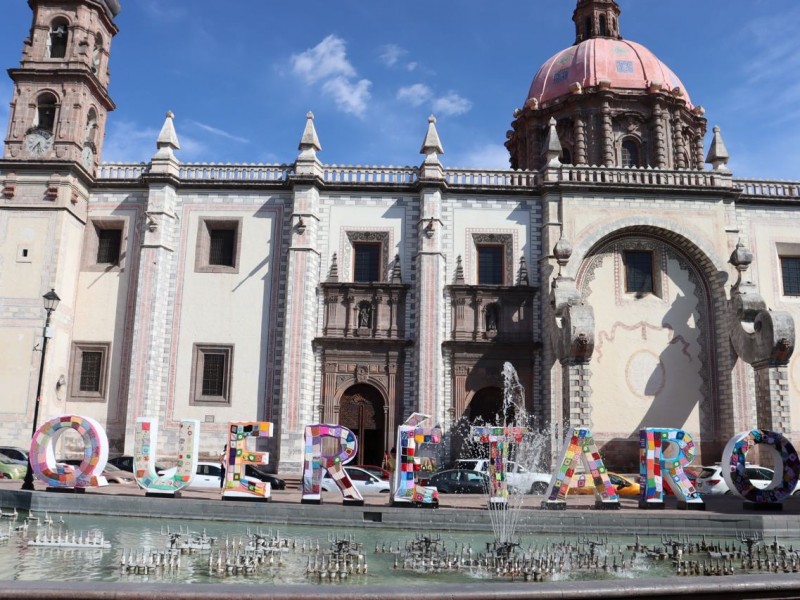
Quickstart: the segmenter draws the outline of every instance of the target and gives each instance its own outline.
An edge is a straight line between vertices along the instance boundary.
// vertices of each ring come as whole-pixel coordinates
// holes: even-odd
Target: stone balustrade
[[[375,184],[398,185],[415,183],[418,179],[418,171],[417,167],[371,166],[350,166],[324,165],[323,170],[323,180],[330,184]]]
[[[800,182],[782,181],[750,180],[748,179],[734,179],[733,182],[735,187],[742,189],[742,195],[747,197],[762,198],[775,198],[800,199]]]
[[[545,181],[552,183],[628,186],[649,186],[711,188],[740,188],[744,198],[759,199],[800,199],[800,182],[738,179],[712,171],[678,170],[666,170],[650,168],[629,168],[564,165],[560,168],[546,173],[519,170],[445,169],[444,176],[448,187],[497,188],[536,188]],[[186,182],[240,182],[265,183],[286,182],[293,171],[293,165],[279,164],[240,164],[189,163],[180,165],[180,179]],[[420,180],[418,167],[322,165],[323,181],[331,185],[369,185],[406,186],[415,184]],[[137,180],[149,170],[148,163],[102,163],[96,175],[100,181]]]

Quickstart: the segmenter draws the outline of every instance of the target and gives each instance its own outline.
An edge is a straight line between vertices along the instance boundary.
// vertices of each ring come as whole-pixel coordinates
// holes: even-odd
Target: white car
[[[519,493],[544,494],[548,488],[552,475],[548,473],[533,472],[521,465],[513,461],[506,461],[506,478],[508,485],[509,491]],[[489,459],[460,459],[456,461],[455,468],[482,472],[488,473],[489,463]]]
[[[698,492],[703,495],[734,495],[734,491],[730,490],[723,476],[721,465],[717,464],[716,465],[703,467],[695,482],[695,487]],[[745,473],[755,487],[759,489],[764,489],[768,487],[772,481],[774,476],[774,471],[769,468],[756,465],[745,464]],[[800,481],[793,492],[793,496],[800,494]]]
[[[389,481],[383,480],[365,470],[358,467],[350,466],[344,466],[345,470],[352,481],[355,487],[362,495],[378,493],[390,493],[390,485]],[[321,482],[321,490],[331,492],[340,490],[328,471],[327,470]]]

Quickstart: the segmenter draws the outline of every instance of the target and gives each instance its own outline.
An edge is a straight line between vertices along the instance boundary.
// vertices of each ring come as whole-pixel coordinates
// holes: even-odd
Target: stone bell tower
[[[108,64],[111,39],[119,31],[113,20],[120,10],[119,0],[29,0],[33,18],[29,35],[24,41],[20,65],[7,71],[14,84],[9,120],[0,167],[0,379],[6,387],[0,426],[0,436],[22,446],[29,444],[40,368],[42,375],[39,416],[58,414],[67,409],[66,394],[71,381],[70,360],[82,256],[86,253],[87,232],[94,234],[98,226],[89,227],[89,198],[102,147],[107,114],[116,107],[108,94],[109,78]],[[42,328],[45,317],[42,296],[52,288],[61,300],[44,335],[50,340],[43,357]]]
[[[4,159],[34,161],[71,161],[79,164],[92,175],[101,153],[107,114],[116,107],[108,94],[109,78],[109,55],[111,40],[118,30],[113,20],[120,10],[119,0],[29,0],[34,14],[29,37],[24,40],[20,66],[8,70],[14,86],[10,120],[4,153]]]

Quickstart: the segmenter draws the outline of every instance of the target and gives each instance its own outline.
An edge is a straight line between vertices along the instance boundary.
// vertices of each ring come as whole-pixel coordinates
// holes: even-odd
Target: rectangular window
[[[108,360],[110,344],[106,343],[75,342],[72,347],[70,375],[70,399],[76,401],[101,401],[106,400]]]
[[[374,282],[381,281],[381,258],[382,248],[380,243],[353,243],[354,255],[354,282]]]
[[[209,229],[209,240],[210,240],[208,264],[232,267],[234,264],[235,242],[235,230],[229,229],[215,229]]]
[[[626,282],[626,293],[648,294],[654,292],[653,281],[653,256],[652,252],[646,251],[624,251],[624,259]]]
[[[210,219],[201,217],[199,221],[195,259],[195,271],[209,273],[238,273],[241,238],[241,218]]]
[[[102,264],[117,265],[119,261],[122,236],[122,230],[109,228],[97,228],[97,245],[96,264]]]
[[[95,351],[84,351],[82,354],[80,371],[79,390],[82,392],[92,392],[99,393],[101,388],[103,353]]]
[[[787,296],[800,296],[800,257],[780,257],[783,287],[783,294]]]
[[[504,260],[505,246],[491,245],[493,246],[477,246],[478,280],[478,285],[502,285],[504,281]]]
[[[194,349],[193,372],[192,383],[193,387],[192,394],[192,404],[207,404],[230,405],[231,401],[230,397],[233,350],[233,345],[195,344]]]
[[[127,220],[123,219],[99,216],[92,218],[85,228],[84,239],[84,245],[82,257],[82,270],[95,271],[123,270],[125,259],[125,246],[127,235]]]

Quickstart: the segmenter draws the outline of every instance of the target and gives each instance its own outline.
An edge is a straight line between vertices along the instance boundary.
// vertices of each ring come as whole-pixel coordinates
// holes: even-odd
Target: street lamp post
[[[44,302],[44,307],[47,313],[43,334],[42,349],[40,367],[39,371],[31,437],[32,439],[38,427],[38,418],[42,389],[47,345],[48,339],[53,336],[49,330],[51,315],[58,305],[60,299],[53,288],[43,296]],[[32,491],[34,490],[31,457],[29,452],[27,470],[21,489]]]

